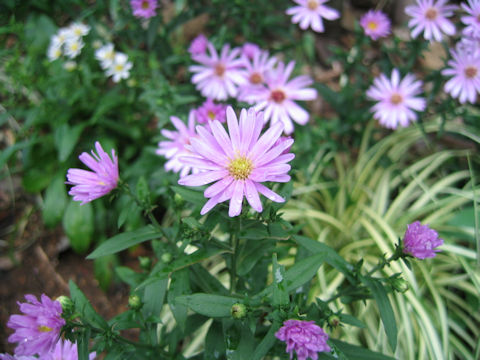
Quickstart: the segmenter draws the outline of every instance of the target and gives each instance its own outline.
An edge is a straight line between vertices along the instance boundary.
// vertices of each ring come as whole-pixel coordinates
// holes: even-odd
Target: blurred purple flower
[[[378,11],[371,10],[362,16],[360,20],[360,24],[364,30],[365,34],[375,41],[382,37],[387,37],[390,33],[390,21],[386,14],[378,10]]]
[[[96,154],[92,151],[93,158],[90,154],[83,152],[78,158],[93,171],[73,168],[68,170],[67,175],[67,180],[66,184],[73,185],[68,194],[72,195],[74,201],[81,201],[81,205],[94,200],[107,194],[117,186],[119,176],[118,169],[118,160],[113,149],[111,153],[112,158],[105,152],[98,141],[95,142]]]
[[[308,122],[309,118],[308,112],[298,105],[295,101],[300,100],[306,101],[313,100],[317,97],[317,91],[313,88],[306,88],[313,83],[312,79],[306,75],[302,75],[289,80],[291,74],[296,63],[292,61],[285,67],[284,63],[280,62],[275,69],[273,69],[265,74],[265,79],[266,85],[252,92],[251,96],[254,98],[256,103],[255,108],[256,111],[264,110],[265,121],[271,120],[272,125],[281,121],[284,125],[284,130],[287,135],[292,133],[294,129],[292,120],[299,124],[304,125]]]
[[[22,356],[6,354],[0,354],[0,360],[38,360],[38,358],[34,356]]]
[[[17,343],[15,350],[15,354],[28,356],[37,354],[41,356],[51,351],[59,339],[61,329],[65,324],[65,320],[61,317],[62,309],[60,302],[52,300],[44,294],[41,295],[41,302],[33,295],[25,294],[26,303],[18,303],[20,310],[24,315],[11,315],[7,323],[8,327],[16,331],[8,337],[8,341],[12,343]]]
[[[372,108],[375,118],[379,121],[382,126],[395,130],[398,126],[407,127],[409,123],[417,120],[417,116],[413,110],[422,111],[426,108],[426,103],[425,99],[417,96],[421,91],[422,82],[416,79],[413,74],[408,74],[401,80],[398,69],[394,69],[390,80],[383,74],[376,78],[366,93],[368,98],[377,102]]]
[[[290,358],[293,359],[293,353],[295,350],[298,360],[305,360],[309,358],[316,360],[318,359],[318,352],[330,352],[331,350],[327,343],[328,336],[323,329],[314,323],[314,321],[288,320],[283,323],[283,325],[275,334],[276,337],[287,344],[286,352],[290,354]]]
[[[205,35],[201,34],[200,34],[192,41],[188,50],[191,55],[193,56],[197,55],[204,54],[207,48],[208,40]]]
[[[322,18],[329,20],[337,20],[340,16],[338,11],[324,5],[328,0],[293,0],[298,6],[291,7],[285,13],[292,16],[292,23],[299,23],[300,29],[305,30],[310,27],[316,32],[324,32],[324,27]]]
[[[467,26],[463,29],[463,34],[470,37],[480,38],[480,0],[468,0],[468,4],[461,3],[461,7],[467,12],[467,15],[462,16],[460,19],[462,23]]]
[[[404,245],[403,252],[411,255],[419,259],[432,258],[436,256],[436,252],[442,251],[434,248],[443,245],[444,240],[439,238],[437,232],[426,225],[422,225],[418,220],[413,223],[408,225],[403,239]]]
[[[169,160],[165,163],[165,170],[172,171],[176,173],[180,172],[181,177],[188,175],[190,172],[194,174],[199,172],[196,168],[180,160],[181,157],[191,155],[190,145],[193,138],[197,137],[195,130],[195,111],[192,109],[189,113],[188,122],[188,127],[177,117],[171,115],[170,119],[177,131],[162,129],[161,134],[168,139],[158,143],[159,149],[155,150],[158,155],[162,155]]]
[[[77,344],[73,343],[68,340],[59,340],[56,345],[54,349],[48,354],[42,357],[41,360],[78,360],[78,355]],[[89,360],[95,359],[97,353],[93,352],[89,354]]]
[[[447,18],[452,16],[457,8],[457,6],[446,4],[448,0],[417,0],[417,4],[408,6],[404,9],[406,14],[412,17],[407,24],[411,29],[411,37],[416,38],[422,31],[424,34],[424,38],[430,41],[434,40],[438,41],[442,41],[442,32],[450,36],[455,34],[455,25]]]
[[[189,67],[189,70],[194,73],[192,81],[204,97],[216,100],[225,100],[228,96],[237,97],[237,86],[245,83],[243,72],[243,61],[239,56],[241,50],[237,48],[230,50],[230,45],[224,45],[219,56],[216,50],[209,41],[207,45],[210,55],[204,54],[198,54],[192,58],[201,65],[194,65]]]
[[[158,1],[156,0],[130,0],[130,3],[133,11],[133,15],[140,18],[144,18],[147,19],[156,15],[156,9],[158,6]]]
[[[464,104],[465,102],[475,103],[477,98],[477,94],[480,93],[480,53],[477,51],[473,51],[469,50],[468,52],[456,51],[452,49],[450,52],[452,57],[448,62],[449,67],[443,70],[442,71],[442,75],[453,77],[447,81],[444,87],[445,91],[449,93],[454,98],[458,98],[460,103]]]
[[[217,120],[223,123],[225,122],[226,110],[226,105],[222,104],[217,104],[211,99],[207,99],[200,107],[195,110],[195,113],[197,118],[197,122],[201,124],[208,125],[210,121]]]
[[[253,59],[256,54],[261,51],[260,47],[256,44],[246,42],[242,47],[242,55],[248,58],[249,59]]]
[[[238,100],[253,104],[257,98],[257,92],[265,87],[263,85],[265,82],[266,76],[268,72],[273,70],[275,63],[278,60],[274,57],[270,58],[268,52],[264,51],[260,51],[255,53],[252,59],[244,57],[244,62],[246,82],[239,89]]]
[[[283,130],[283,124],[279,123],[274,124],[260,137],[263,124],[263,113],[256,114],[253,108],[248,110],[242,109],[239,123],[236,115],[231,107],[227,107],[226,114],[229,134],[219,121],[215,120],[210,123],[211,133],[202,126],[196,126],[199,137],[191,140],[192,150],[197,157],[183,157],[182,161],[203,170],[200,174],[186,176],[179,179],[179,184],[187,186],[200,186],[215,182],[205,190],[204,196],[209,199],[200,211],[202,215],[211,210],[217,204],[229,199],[229,216],[234,217],[241,213],[244,196],[252,208],[259,213],[263,210],[259,192],[274,202],[284,202],[283,198],[262,184],[267,181],[278,182],[288,182],[291,177],[287,174],[291,167],[287,163],[293,159],[294,155],[290,153],[281,155],[284,150],[292,144],[293,140],[286,141],[279,145],[274,145]]]

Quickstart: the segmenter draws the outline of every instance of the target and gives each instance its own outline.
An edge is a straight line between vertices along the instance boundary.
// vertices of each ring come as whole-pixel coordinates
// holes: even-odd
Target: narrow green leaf
[[[339,340],[333,339],[328,340],[344,353],[349,359],[362,360],[396,360],[389,356],[376,352],[367,349],[356,345],[350,344]]]
[[[116,253],[138,244],[146,241],[159,238],[164,235],[152,226],[149,225],[142,228],[132,231],[123,233],[116,235],[102,243],[100,246],[87,256],[87,259],[94,259],[103,256]]]
[[[78,141],[79,138],[82,132],[85,127],[85,124],[81,124],[71,127],[66,123],[56,128],[54,137],[55,141],[55,145],[57,149],[58,153],[58,158],[60,162],[64,162],[70,155]]]
[[[165,294],[167,289],[168,283],[168,279],[162,279],[154,282],[146,286],[144,292],[144,305],[142,311],[146,317],[153,316],[159,316],[164,302]]]
[[[361,280],[370,290],[374,298],[377,303],[386,334],[390,345],[393,351],[395,351],[397,343],[397,330],[395,318],[392,306],[388,297],[387,293],[384,288],[380,281],[372,278],[362,276]]]
[[[347,314],[340,314],[339,317],[340,317],[340,321],[343,323],[355,326],[361,328],[366,328],[366,325],[354,316]]]
[[[72,247],[76,252],[81,254],[87,251],[93,239],[94,227],[94,217],[91,203],[87,203],[83,205],[76,201],[70,200],[65,212],[63,219],[63,227]]]
[[[88,327],[82,331],[80,336],[78,339],[78,343],[77,347],[78,351],[78,360],[89,360],[89,352],[88,348],[90,337],[91,331]]]
[[[172,190],[186,200],[196,205],[203,206],[206,202],[204,197],[203,192],[190,189],[189,189],[185,187],[175,186],[171,186]]]
[[[207,316],[212,317],[227,317],[231,316],[230,311],[233,304],[239,302],[238,298],[216,295],[200,293],[196,294],[181,296],[175,298],[175,302],[187,306],[197,313]]]
[[[289,299],[288,292],[286,288],[285,270],[284,266],[278,264],[277,259],[277,255],[274,253],[272,256],[273,281],[272,302],[273,306],[283,306],[289,304]]]
[[[168,303],[176,321],[178,325],[182,332],[185,332],[185,327],[187,319],[187,313],[188,309],[186,305],[177,301],[176,299],[181,296],[190,293],[189,273],[189,269],[186,268],[172,274],[171,279],[169,290],[167,296]]]
[[[277,332],[281,325],[278,321],[274,321],[268,332],[257,347],[256,347],[252,357],[252,360],[259,360],[264,359],[265,356],[277,340],[275,336],[276,331]]]
[[[79,313],[82,320],[83,321],[89,324],[94,328],[108,330],[108,324],[94,309],[88,300],[83,293],[71,279],[69,282],[70,295],[73,302],[75,306],[75,310]]]
[[[285,277],[287,285],[287,291],[291,292],[295,290],[312,279],[315,276],[317,271],[324,261],[326,261],[326,254],[320,253],[301,260],[295,263],[291,268],[286,271]]]
[[[44,223],[48,227],[52,227],[56,225],[61,221],[65,211],[68,201],[65,185],[65,174],[62,173],[54,178],[48,187],[45,193],[45,198],[42,209],[42,215]]]

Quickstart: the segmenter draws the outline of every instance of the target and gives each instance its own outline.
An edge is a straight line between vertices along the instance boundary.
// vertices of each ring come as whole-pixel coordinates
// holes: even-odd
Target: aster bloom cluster
[[[286,65],[275,58],[269,56],[268,52],[261,49],[255,44],[246,43],[241,50],[237,48],[230,50],[229,45],[224,46],[219,57],[212,43],[208,42],[204,45],[204,38],[198,38],[193,41],[202,44],[195,47],[195,51],[191,50],[193,60],[198,62],[202,65],[194,65],[189,68],[194,73],[192,81],[203,96],[216,100],[225,100],[229,97],[235,97],[240,101],[246,102],[254,106],[257,111],[265,110],[265,121],[271,120],[272,124],[280,120],[284,125],[285,134],[291,134],[294,129],[293,122],[304,125],[309,121],[309,114],[295,102],[314,100],[317,96],[316,90],[308,87],[314,82],[307,74],[289,79],[296,63],[292,61]],[[200,51],[202,46],[207,47],[209,54]]]
[[[323,22],[323,18],[330,20],[337,20],[340,16],[338,11],[323,4],[328,3],[328,0],[292,0],[298,5],[288,9],[286,13],[292,16],[291,22],[295,24],[298,23],[301,29],[304,30],[311,27],[313,31],[321,33],[325,30]]]
[[[283,323],[283,325],[275,334],[276,338],[287,343],[286,352],[290,354],[290,359],[293,359],[293,353],[295,352],[298,360],[305,360],[310,357],[313,360],[318,360],[318,352],[330,352],[331,350],[327,343],[328,336],[320,326],[316,325],[314,321],[288,320]]]
[[[416,96],[421,92],[422,81],[416,79],[413,74],[408,74],[401,80],[399,69],[394,69],[389,80],[384,73],[374,79],[372,86],[367,90],[366,94],[368,98],[377,102],[372,108],[375,117],[383,126],[391,129],[395,129],[399,126],[406,127],[412,122],[417,121],[417,114],[413,111],[423,111],[426,107],[426,102],[424,98]]]
[[[74,201],[81,201],[81,205],[94,200],[107,194],[117,187],[119,177],[118,166],[118,160],[113,149],[111,153],[111,158],[103,149],[98,140],[95,144],[97,155],[92,150],[92,155],[85,152],[80,155],[79,159],[93,171],[89,171],[81,169],[69,169],[67,173],[67,180],[66,184],[73,185],[68,194],[72,196]]]
[[[403,240],[404,247],[403,248],[403,252],[419,259],[432,258],[436,256],[436,252],[442,251],[439,249],[435,249],[439,246],[443,245],[443,239],[439,238],[437,232],[426,225],[422,225],[418,220],[413,223],[408,225]]]
[[[118,82],[122,79],[127,79],[130,75],[130,71],[133,65],[132,63],[128,61],[128,56],[121,52],[115,51],[113,43],[108,43],[98,48],[95,52],[95,57],[100,63],[101,68],[105,71],[107,77],[111,76],[114,82]]]
[[[480,38],[480,0],[468,0],[468,3],[461,3],[461,7],[467,14],[460,18],[461,22],[466,26],[463,30],[463,34],[467,37],[478,39]]]
[[[133,15],[137,17],[147,19],[152,17],[156,15],[156,9],[158,6],[158,0],[130,0],[130,4],[132,8]]]
[[[67,27],[62,27],[51,37],[49,46],[47,50],[47,56],[50,61],[54,61],[64,55],[71,59],[73,59],[78,56],[85,45],[82,38],[89,33],[90,27],[81,23],[75,22]]]
[[[15,355],[22,356],[31,356],[36,355],[43,356],[53,350],[55,345],[59,339],[61,329],[65,324],[65,320],[61,317],[62,313],[62,308],[60,302],[51,300],[48,296],[42,293],[40,301],[33,295],[24,295],[27,302],[18,304],[23,315],[11,315],[6,326],[16,331],[8,337],[8,341],[12,343],[17,343],[15,350]]]
[[[204,192],[204,196],[209,199],[200,211],[203,216],[219,203],[229,200],[229,217],[237,216],[241,213],[244,196],[255,211],[259,212],[263,210],[259,195],[260,194],[275,202],[284,202],[283,198],[261,183],[266,182],[288,182],[291,177],[287,174],[291,167],[287,163],[294,158],[293,154],[284,152],[292,145],[293,140],[287,140],[275,146],[283,130],[283,126],[280,122],[273,125],[260,137],[264,122],[262,113],[256,113],[254,109],[242,110],[239,122],[232,108],[228,107],[226,113],[228,128],[228,134],[218,120],[214,120],[210,125],[211,132],[201,125],[196,128],[198,137],[191,138],[190,142],[192,155],[182,157],[181,161],[199,169],[200,173],[180,178],[179,184],[187,186],[200,186],[212,183]]]
[[[378,40],[379,38],[386,37],[390,34],[390,30],[391,24],[389,19],[386,14],[379,10],[371,10],[362,16],[360,20],[360,24],[364,31],[366,35],[370,37],[373,40]]]

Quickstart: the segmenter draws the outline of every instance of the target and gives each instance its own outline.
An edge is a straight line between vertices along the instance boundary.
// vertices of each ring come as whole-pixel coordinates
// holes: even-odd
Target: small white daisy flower
[[[128,61],[128,56],[123,53],[116,53],[112,64],[106,71],[106,76],[112,76],[112,80],[115,82],[119,82],[122,79],[126,79],[131,75],[129,70],[133,67],[132,63]]]

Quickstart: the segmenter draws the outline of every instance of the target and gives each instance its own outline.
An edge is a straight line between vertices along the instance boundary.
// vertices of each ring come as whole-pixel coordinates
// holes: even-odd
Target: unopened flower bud
[[[71,314],[74,310],[74,304],[72,300],[68,297],[63,295],[56,298],[56,301],[60,302],[62,309],[62,313],[65,314]]]
[[[399,277],[392,280],[391,283],[392,288],[397,291],[402,293],[406,292],[409,288],[409,286],[407,282],[402,278]]]
[[[230,311],[233,318],[236,319],[241,319],[245,317],[247,312],[247,309],[245,305],[240,303],[236,303],[234,304],[233,304]]]
[[[328,319],[328,324],[332,327],[337,327],[340,323],[340,318],[336,315],[331,315]]]
[[[168,264],[172,259],[172,255],[169,253],[163,253],[161,257],[161,261],[164,263]]]
[[[177,207],[179,207],[183,206],[184,202],[184,200],[182,196],[180,194],[176,193],[174,196],[174,202]]]
[[[141,309],[142,305],[143,305],[139,296],[135,294],[133,294],[129,296],[128,304],[131,309],[136,310],[137,310]]]
[[[139,259],[140,266],[142,269],[147,271],[150,270],[152,263],[151,259],[148,257],[146,257],[140,256]]]

